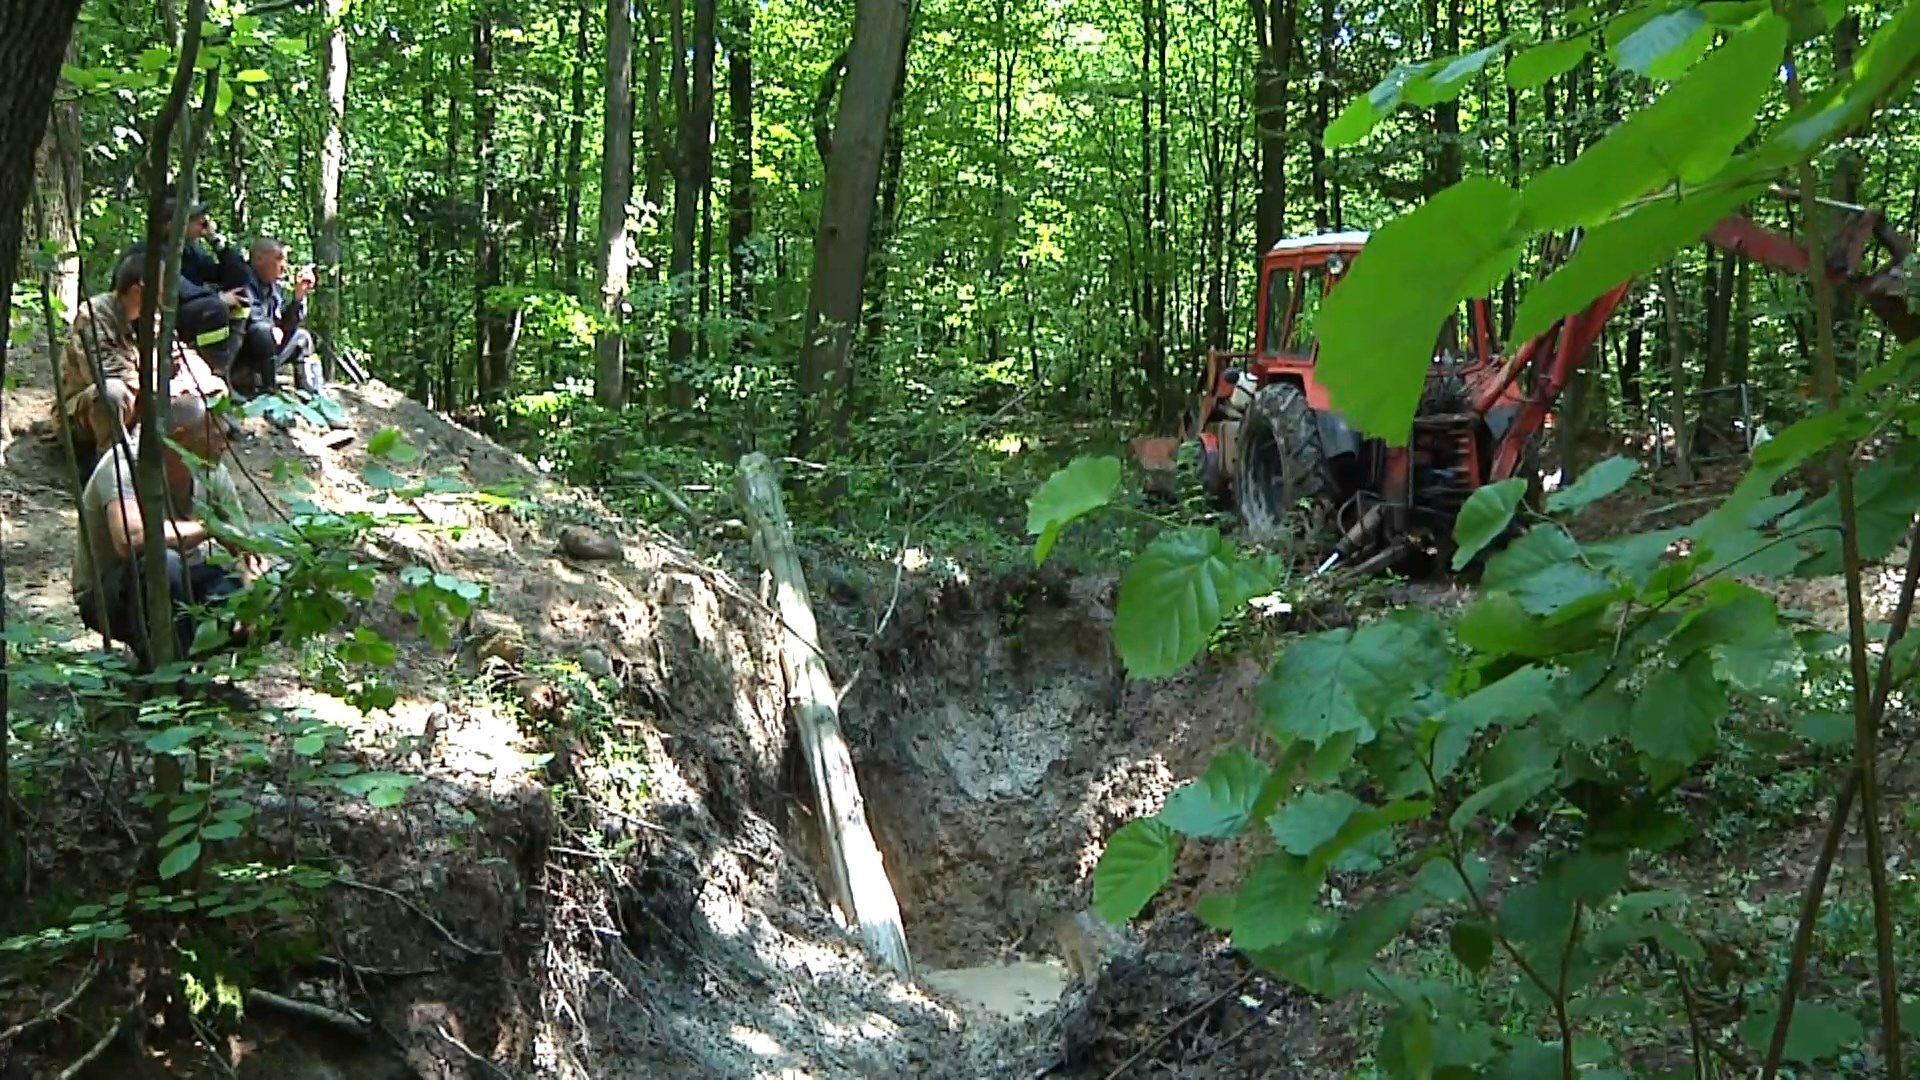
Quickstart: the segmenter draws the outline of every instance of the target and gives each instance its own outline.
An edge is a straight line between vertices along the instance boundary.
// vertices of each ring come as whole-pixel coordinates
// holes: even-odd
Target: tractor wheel
[[[1301,387],[1281,381],[1260,388],[1248,407],[1239,440],[1237,487],[1238,505],[1250,538],[1257,542],[1278,542],[1300,551],[1321,540],[1331,543],[1336,486],[1327,466],[1315,416]]]

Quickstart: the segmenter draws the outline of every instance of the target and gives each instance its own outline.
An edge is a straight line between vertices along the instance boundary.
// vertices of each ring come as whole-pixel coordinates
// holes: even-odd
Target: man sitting
[[[232,364],[240,344],[239,333],[244,325],[245,289],[235,280],[243,266],[238,254],[219,236],[203,202],[191,206],[182,250],[180,270],[175,279],[175,325],[178,338],[204,353],[214,370],[224,376]],[[169,237],[177,203],[169,196],[162,207],[162,241]],[[125,255],[144,258],[146,246],[144,238],[127,247]],[[212,252],[201,244],[202,239],[212,246]]]
[[[250,311],[231,377],[236,390],[243,395],[270,392],[276,387],[279,367],[293,364],[296,388],[320,398],[324,390],[324,378],[312,333],[301,326],[307,310],[307,297],[316,283],[312,266],[303,267],[296,277],[290,294],[283,282],[286,273],[287,247],[274,237],[261,236],[251,245],[244,282]],[[344,419],[336,418],[332,426],[345,427]]]
[[[136,423],[140,382],[138,338],[135,330],[144,297],[144,258],[130,254],[114,270],[110,291],[95,295],[81,304],[68,331],[60,377],[61,404],[58,420],[67,427],[82,468],[88,469],[102,448],[119,442]],[[225,384],[196,352],[186,349],[176,338],[166,373],[169,381],[213,397],[225,391]]]
[[[142,577],[144,536],[149,525],[162,528],[167,546],[166,571],[173,608],[176,659],[187,659],[200,621],[195,607],[215,604],[238,591],[261,572],[261,562],[230,539],[219,541],[241,560],[239,570],[209,561],[213,539],[208,519],[236,528],[245,524],[237,489],[221,460],[228,446],[226,425],[210,411],[200,393],[177,393],[167,402],[167,432],[180,449],[169,446],[163,452],[163,494],[168,517],[150,524],[143,515],[137,495],[138,441],[107,449],[84,486],[80,500],[81,522],[71,576],[73,595],[85,626],[128,644],[144,671],[154,668],[148,635]],[[181,448],[206,464],[190,464]],[[229,645],[244,639],[230,636]]]

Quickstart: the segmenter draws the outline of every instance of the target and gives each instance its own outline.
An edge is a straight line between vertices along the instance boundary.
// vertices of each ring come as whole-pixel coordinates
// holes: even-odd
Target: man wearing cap
[[[246,317],[246,293],[241,284],[245,261],[218,234],[203,202],[190,206],[176,287],[176,332],[181,340],[204,354],[215,372],[225,375],[237,354]],[[162,204],[162,241],[168,238],[178,202],[170,195]],[[127,247],[125,254],[144,256],[146,246],[144,238]],[[214,248],[210,250],[200,242],[204,240]]]

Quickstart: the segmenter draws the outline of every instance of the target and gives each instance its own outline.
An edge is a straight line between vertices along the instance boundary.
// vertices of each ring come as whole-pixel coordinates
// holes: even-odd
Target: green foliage
[[[1028,534],[1037,536],[1033,556],[1036,565],[1043,563],[1064,527],[1080,517],[1110,502],[1120,482],[1121,462],[1115,456],[1079,457],[1049,478],[1029,499],[1027,527]]]
[[[1275,581],[1260,564],[1239,558],[1233,546],[1211,527],[1187,527],[1160,534],[1136,558],[1122,579],[1115,613],[1114,640],[1130,677],[1155,678],[1179,670],[1197,656],[1226,615],[1274,587]]]
[[[1456,520],[1454,539],[1456,547],[1451,566],[1456,571],[1461,570],[1482,550],[1506,530],[1526,491],[1527,481],[1517,477],[1475,489],[1462,507]]]

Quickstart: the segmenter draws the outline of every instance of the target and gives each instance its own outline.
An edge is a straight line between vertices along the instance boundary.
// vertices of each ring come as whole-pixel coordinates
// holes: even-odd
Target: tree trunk
[[[1433,106],[1433,128],[1437,141],[1429,195],[1461,182],[1463,171],[1459,101],[1457,97]],[[1464,0],[1448,0],[1444,28],[1438,33],[1439,49],[1443,55],[1452,56],[1461,52],[1461,24],[1464,19]]]
[[[908,59],[911,51],[917,3],[909,11],[909,24],[893,83],[879,200],[879,213],[873,229],[863,344],[868,355],[876,355],[885,338],[887,293],[892,257],[890,242],[897,228],[900,205],[899,198],[904,166],[904,124],[902,114]]]
[[[732,316],[744,325],[758,321],[754,300],[754,268],[750,250],[754,232],[752,38],[753,0],[735,0],[732,12],[731,38],[728,45],[728,83],[732,146],[729,178],[727,255]]]
[[[669,272],[673,298],[668,339],[668,404],[677,410],[691,407],[695,335],[693,300],[701,284],[695,261],[702,203],[711,176],[711,135],[714,83],[714,0],[694,0],[691,72],[683,61],[686,51],[683,0],[674,0],[674,94],[678,119],[676,144],[671,164],[674,175],[674,219]]]
[[[45,131],[56,80],[81,0],[0,0],[0,68],[10,73],[0,84],[0,327],[10,327],[14,272],[18,265],[24,210],[32,190],[34,152]],[[6,641],[6,578],[4,557],[0,557],[0,870],[11,865],[14,854],[9,770],[8,657],[10,647]],[[0,385],[6,382],[9,342],[0,339]],[[0,431],[5,429],[4,402],[0,402]]]
[[[570,294],[577,295],[579,287],[579,238],[581,211],[581,181],[586,101],[585,72],[589,62],[589,40],[588,27],[590,0],[579,0],[576,12],[576,50],[572,69],[571,106],[566,167],[567,204],[563,239],[565,284]],[[621,15],[628,25],[627,69],[631,69],[631,31],[630,10],[623,6]],[[610,49],[608,72],[613,72]],[[629,85],[627,97],[630,106],[631,90]]]
[[[349,71],[347,33],[344,22],[347,0],[327,0],[326,14],[327,42],[322,58],[322,81],[326,89],[327,101],[320,169],[318,233],[315,255],[323,273],[322,286],[316,290],[315,318],[318,342],[328,374],[332,374],[343,334],[342,295],[345,284],[339,210],[341,177],[344,166],[344,120]]]
[[[618,409],[625,403],[625,336],[621,316],[629,285],[629,205],[632,185],[633,119],[632,82],[633,30],[629,0],[608,0],[602,179],[599,212],[598,263],[602,317],[612,324],[596,333],[596,400],[605,407]]]
[[[1314,196],[1316,229],[1325,231],[1335,227],[1329,182],[1330,160],[1323,143],[1325,132],[1334,115],[1334,65],[1336,0],[1321,0],[1320,18],[1317,30],[1318,58],[1318,77],[1312,110],[1311,128],[1308,146]]]
[[[1286,170],[1289,94],[1298,0],[1251,0],[1257,48],[1254,103],[1257,138],[1260,148],[1260,180],[1256,205],[1256,259],[1286,234]]]
[[[657,216],[664,205],[666,176],[668,169],[666,138],[666,116],[662,106],[663,78],[666,50],[654,3],[643,7],[647,39],[647,67],[642,99],[638,105],[644,109],[645,150],[643,202],[645,215]]]
[[[1636,419],[1645,414],[1641,376],[1645,329],[1647,314],[1644,302],[1636,297],[1628,301],[1629,323],[1625,339],[1619,374],[1622,399]]]
[[[852,42],[834,130],[833,149],[827,161],[798,373],[801,402],[794,440],[794,453],[802,455],[844,435],[847,419],[844,408],[853,374],[851,359],[853,329],[860,314],[875,200],[891,104],[891,89],[906,42],[909,10],[903,0],[857,0]]]
[[[54,263],[53,291],[70,319],[83,296],[79,254],[81,243],[78,226],[84,205],[80,111],[76,100],[54,106],[35,157],[36,184],[33,189],[34,240],[61,253]],[[68,47],[65,63],[73,63],[73,49]]]
[[[1669,357],[1669,416],[1674,438],[1674,458],[1679,480],[1684,483],[1693,481],[1690,429],[1687,422],[1685,402],[1687,383],[1684,363],[1685,345],[1678,308],[1679,296],[1672,264],[1668,263],[1661,271],[1660,283]]]
[[[479,165],[478,179],[480,216],[475,282],[475,372],[479,398],[484,404],[500,400],[507,391],[506,354],[510,330],[504,318],[490,307],[486,293],[502,284],[501,220],[503,199],[499,190],[496,133],[497,103],[494,99],[493,27],[491,6],[496,0],[476,0],[473,10],[474,149]]]

